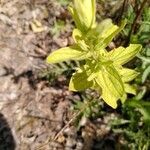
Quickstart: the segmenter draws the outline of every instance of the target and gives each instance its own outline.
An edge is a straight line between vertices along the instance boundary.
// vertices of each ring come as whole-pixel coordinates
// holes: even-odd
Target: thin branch
[[[84,112],[85,109],[89,106],[92,101],[91,101],[87,103],[85,107],[84,107],[80,110],[76,112],[73,116],[63,128],[57,133],[53,139],[49,138],[48,139],[45,143],[36,149],[37,150],[42,150],[45,146],[51,142],[56,140],[63,132],[78,116],[83,112]],[[98,98],[101,99],[101,98],[102,97]]]
[[[120,15],[120,19],[121,21],[125,10],[126,5],[128,2],[128,0],[124,0],[123,3],[122,10]]]
[[[134,6],[134,10],[136,14],[137,14],[139,7],[139,6],[138,2],[139,4],[138,0],[135,0],[134,4],[135,2]]]
[[[52,141],[55,141],[63,132],[74,120],[77,116],[78,117],[83,110],[81,110],[79,111],[73,115],[73,116],[63,128],[57,133],[53,139],[49,138],[48,139],[44,144],[37,148],[37,150],[41,150],[42,149],[48,144]]]

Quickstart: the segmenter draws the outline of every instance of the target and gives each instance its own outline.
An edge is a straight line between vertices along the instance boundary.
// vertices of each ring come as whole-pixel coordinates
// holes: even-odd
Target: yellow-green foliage
[[[130,44],[127,48],[121,47],[114,49],[109,52],[105,49],[112,40],[124,27],[126,23],[124,20],[120,26],[114,25],[110,19],[106,19],[100,23],[96,23],[95,18],[95,14],[96,4],[95,0],[74,0],[74,7],[68,7],[76,24],[77,29],[76,27],[73,31],[73,37],[75,44],[69,47],[62,48],[50,54],[47,58],[47,63],[57,63],[62,61],[73,60],[84,60],[85,64],[80,66],[73,75],[70,81],[69,88],[70,90],[75,91],[86,90],[84,89],[91,88],[100,91],[101,96],[106,103],[115,109],[117,106],[117,101],[120,99],[123,103],[126,99],[128,93],[135,94],[135,90],[132,85],[128,83],[135,78],[139,74],[135,71],[121,66],[123,65],[135,57],[135,55],[142,49],[141,45],[137,44]]]

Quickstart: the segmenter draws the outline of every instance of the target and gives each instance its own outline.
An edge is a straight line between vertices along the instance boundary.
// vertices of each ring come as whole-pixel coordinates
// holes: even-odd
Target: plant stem
[[[125,10],[125,7],[128,2],[128,0],[124,0],[121,13],[120,15],[120,19],[121,21]]]
[[[131,36],[135,31],[135,29],[137,21],[141,15],[142,12],[146,3],[148,0],[143,0],[143,1],[139,10],[137,11],[136,16],[131,27],[131,29],[129,33],[128,38],[127,44],[130,42]]]

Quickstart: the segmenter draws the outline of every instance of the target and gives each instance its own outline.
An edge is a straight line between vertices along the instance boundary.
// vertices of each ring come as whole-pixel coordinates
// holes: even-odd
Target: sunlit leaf
[[[73,18],[77,27],[80,31],[85,32],[89,30],[95,23],[95,12],[96,6],[95,8],[96,3],[95,0],[74,0],[74,5],[73,9],[72,7],[69,7],[69,10],[72,15]]]
[[[127,97],[127,94],[125,92],[124,94],[120,99],[122,103],[122,104],[126,101]]]
[[[116,97],[120,97],[122,96],[124,92],[124,88],[122,80],[117,71],[114,67],[107,67],[107,69],[106,67],[104,71],[103,69],[103,76],[105,83],[109,88],[109,89]]]
[[[114,95],[109,92],[109,90],[105,89],[104,91],[103,89],[102,97],[105,102],[110,106],[115,109],[117,108],[117,102],[119,98],[114,96]]]
[[[101,88],[102,92],[101,96],[106,103],[110,106],[115,109],[116,107],[117,109],[117,102],[119,98],[115,96],[114,95],[111,91],[110,93],[109,87],[105,84],[105,81],[101,72],[98,77],[97,75],[97,78],[95,79],[97,83]]]
[[[103,22],[99,25],[99,27],[100,25],[99,30],[102,31],[97,38],[97,43],[95,49],[103,49],[108,46],[108,45],[112,40],[124,27],[126,23],[125,19],[123,22],[122,22],[120,27],[116,25],[115,25],[110,21],[109,20],[105,22],[103,24]]]
[[[126,92],[121,98],[121,102],[124,103],[126,101],[127,97],[127,93],[131,94],[136,95],[136,90],[134,86],[129,84],[124,84],[125,92]]]
[[[91,29],[86,35],[88,39],[89,38],[90,40],[97,39],[99,37],[100,37],[104,34],[106,33],[104,32],[108,31],[106,30],[112,27],[113,26],[112,21],[111,19],[106,19],[102,21],[98,24],[97,24],[96,28]]]
[[[75,73],[73,75],[70,81],[69,86],[69,90],[74,91],[81,91],[91,87],[93,83],[92,81],[88,81],[87,79],[88,77],[86,73],[86,71],[80,71],[82,70],[78,71]]]
[[[125,92],[131,94],[136,95],[136,91],[135,87],[129,84],[124,84],[125,90]]]
[[[117,64],[122,65],[128,62],[135,57],[137,53],[141,50],[142,46],[139,44],[131,44],[126,48],[120,47],[109,52],[110,59],[114,61],[114,64]]]
[[[62,61],[73,60],[81,60],[85,58],[86,58],[85,54],[79,47],[75,46],[69,46],[71,47],[67,47],[59,49],[51,53],[47,58],[47,62],[50,63],[57,63]]]
[[[139,73],[134,70],[126,68],[122,68],[118,70],[121,76],[122,76],[122,80],[125,82],[127,82],[131,81],[136,78],[139,74]]]
[[[123,83],[119,75],[116,70],[112,67],[108,67],[106,68],[102,71],[99,74],[95,79],[98,84],[102,89],[102,97],[107,104],[114,108],[118,107],[117,106],[117,100],[123,96],[124,92],[124,88]]]

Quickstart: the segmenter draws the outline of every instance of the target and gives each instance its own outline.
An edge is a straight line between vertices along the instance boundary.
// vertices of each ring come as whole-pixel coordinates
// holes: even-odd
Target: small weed
[[[42,69],[39,73],[39,78],[40,78],[47,80],[52,86],[55,83],[58,77],[58,76],[63,75],[65,75],[66,78],[70,78],[72,73],[74,72],[76,67],[79,67],[79,63],[76,61],[67,61],[69,62],[64,62],[56,64],[53,64],[52,66],[52,64],[48,67],[44,69]]]
[[[69,4],[69,0],[58,0],[58,4],[59,3],[64,6],[68,5]]]
[[[60,33],[64,30],[65,24],[66,23],[62,20],[58,20],[54,22],[54,26],[50,29],[51,32],[54,37],[59,37]]]

